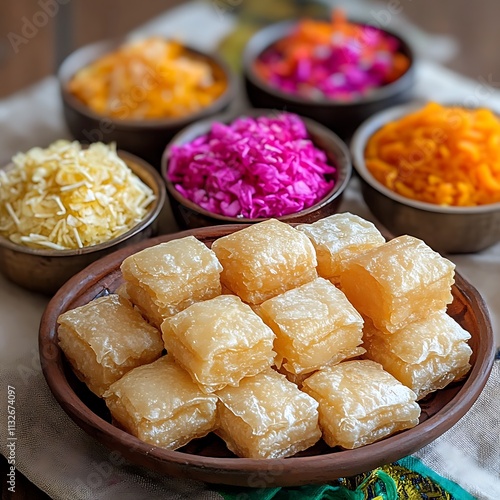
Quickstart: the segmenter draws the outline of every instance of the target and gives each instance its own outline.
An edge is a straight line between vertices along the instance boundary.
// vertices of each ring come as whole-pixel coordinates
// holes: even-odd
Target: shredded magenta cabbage
[[[191,142],[171,148],[169,160],[168,175],[177,190],[186,198],[212,213],[241,218],[261,218],[278,217],[300,211],[311,206],[323,198],[334,186],[335,167],[329,164],[325,152],[315,147],[309,136],[304,123],[296,114],[281,113],[275,116],[241,117],[229,124],[215,123],[207,135],[200,136]]]

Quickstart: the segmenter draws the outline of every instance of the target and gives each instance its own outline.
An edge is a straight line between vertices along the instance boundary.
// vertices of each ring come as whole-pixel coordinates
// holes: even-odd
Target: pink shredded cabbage
[[[278,217],[308,208],[324,197],[334,186],[335,167],[329,164],[325,153],[315,147],[309,137],[304,122],[295,114],[283,113],[273,117],[240,117],[230,124],[215,123],[208,134],[199,137],[189,143],[173,147],[170,153],[168,175],[177,190],[185,197],[210,212],[226,216],[244,218],[261,218]]]

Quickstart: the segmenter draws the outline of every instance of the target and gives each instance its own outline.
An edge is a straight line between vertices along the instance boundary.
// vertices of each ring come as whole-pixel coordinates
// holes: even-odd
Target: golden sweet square
[[[454,282],[454,264],[434,251],[421,240],[405,235],[396,238],[382,245],[367,251],[349,260],[340,277],[340,287],[348,299],[361,314],[370,318],[377,329],[389,332],[394,332],[417,320],[425,318],[429,313],[444,309],[452,300],[451,287]]]
[[[203,393],[186,372],[181,368],[167,355],[152,363],[136,368],[111,385],[103,395],[114,420],[127,432],[150,444],[172,450],[179,448],[193,439],[205,436],[215,428],[217,397]]]
[[[86,383],[90,390],[99,396],[113,383],[133,368],[153,361],[161,355],[163,348],[160,331],[146,322],[138,311],[125,299],[115,294],[111,294],[94,300],[85,305],[66,312],[59,316],[58,338],[59,344],[80,380]]]
[[[310,281],[317,277],[316,267],[317,263],[314,247],[308,238],[287,224],[274,219],[266,221],[253,225],[218,239],[213,243],[212,248],[223,267],[221,278],[222,284],[247,303],[258,304],[266,300]]]
[[[364,346],[368,352],[363,356],[379,363],[391,374],[417,394],[417,399],[421,399],[431,392],[444,388],[450,383],[463,377],[470,369],[469,361],[472,351],[466,342],[470,337],[469,333],[444,311],[439,311],[431,314],[425,319],[412,323],[401,329],[389,335],[376,329],[368,319],[364,328]]]
[[[302,389],[319,402],[319,421],[325,442],[332,447],[338,446],[348,449],[352,449],[372,443],[399,431],[413,427],[418,424],[420,412],[415,393],[383,369],[381,365],[370,360],[351,360],[319,370],[304,381]]]
[[[255,376],[243,379],[237,387],[227,387],[217,393],[218,399],[218,424],[216,432],[226,443],[229,449],[241,457],[262,459],[271,458],[282,458],[291,456],[314,445],[322,436],[318,424],[318,403],[312,398],[298,389],[296,385],[289,381],[282,375],[269,368],[269,369]]]
[[[271,366],[275,355],[273,349],[274,333],[250,307],[234,295],[221,295],[212,299],[194,304],[183,311],[165,320],[162,325],[163,338],[166,349],[200,386],[206,392],[214,391],[229,385],[237,385],[242,378],[254,375]]]
[[[215,255],[206,245],[192,236],[163,243],[143,250],[125,259],[120,267],[126,283],[126,293],[131,300],[151,323],[159,327],[164,319],[181,311],[193,303],[213,298],[221,293],[220,274],[222,268]]]
[[[319,276],[330,280],[336,285],[339,281],[341,272],[349,259],[367,250],[384,244],[385,240],[374,224],[356,215],[347,212],[332,215],[319,220],[311,224],[299,224],[296,229],[304,233],[311,241],[316,251],[318,264],[317,269]]]
[[[258,313],[275,333],[274,349],[277,354],[275,362],[279,369],[282,365],[289,373],[298,374],[310,372],[332,362],[338,362],[347,357],[361,354],[365,351],[361,347],[363,331],[363,319],[341,291],[328,281],[322,278],[317,279],[266,301],[259,306]]]

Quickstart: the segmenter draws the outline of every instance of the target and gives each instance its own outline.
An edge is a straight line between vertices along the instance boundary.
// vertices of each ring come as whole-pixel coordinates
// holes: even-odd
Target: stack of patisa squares
[[[470,368],[469,334],[445,313],[454,279],[454,265],[416,238],[404,236],[386,242],[374,225],[348,212],[294,227],[273,219],[249,226],[214,241],[211,249],[191,235],[154,246],[127,257],[121,265],[124,282],[118,293],[99,298],[59,316],[59,342],[78,377],[97,395],[104,398],[116,425],[146,442],[169,449],[178,449],[194,439],[215,431],[238,457],[279,458],[291,456],[314,445],[322,437],[330,447],[357,448],[418,424],[420,412],[418,399],[464,376]]]

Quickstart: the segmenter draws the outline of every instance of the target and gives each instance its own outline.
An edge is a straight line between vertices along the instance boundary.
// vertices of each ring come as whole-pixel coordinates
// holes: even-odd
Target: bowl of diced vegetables
[[[354,167],[361,179],[364,200],[374,215],[393,235],[410,234],[422,239],[437,251],[449,253],[465,253],[482,251],[500,241],[500,119],[493,111],[483,108],[470,109],[459,105],[444,105],[432,102],[412,104],[390,108],[373,116],[362,124],[353,136],[351,147]]]
[[[240,115],[234,116],[225,115],[195,123],[178,134],[166,147],[162,161],[162,173],[174,215],[180,227],[189,229],[220,224],[237,223],[253,223],[272,218],[288,222],[311,222],[336,212],[351,176],[352,168],[348,148],[336,134],[314,121],[294,114],[278,112],[268,109],[252,109]]]
[[[151,165],[129,153],[116,150],[115,146],[96,143],[86,147],[77,142],[60,140],[45,148],[36,147],[14,156],[11,163],[0,170],[0,271],[9,280],[27,289],[51,295],[69,278],[97,259],[127,245],[155,235],[158,229],[158,218],[166,199],[165,188],[158,172]]]
[[[70,132],[79,141],[88,143],[97,141],[116,142],[118,147],[144,158],[158,169],[165,142],[183,128],[194,121],[222,112],[231,102],[234,92],[234,78],[225,63],[216,56],[185,45],[173,40],[167,40],[157,36],[138,40],[107,40],[84,46],[70,55],[61,65],[58,75],[65,119]]]
[[[335,11],[331,20],[303,19],[282,22],[268,26],[257,32],[247,44],[243,58],[243,69],[247,94],[253,106],[263,108],[271,107],[290,111],[313,119],[327,126],[342,137],[349,137],[361,122],[379,110],[410,100],[415,79],[414,56],[410,45],[400,36],[374,26],[350,21],[340,11]]]

